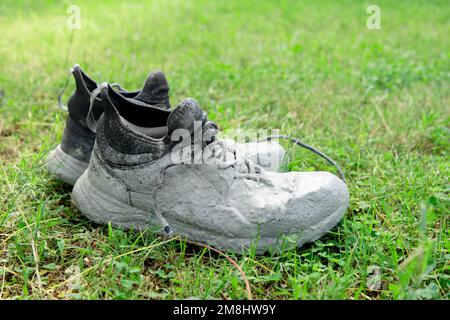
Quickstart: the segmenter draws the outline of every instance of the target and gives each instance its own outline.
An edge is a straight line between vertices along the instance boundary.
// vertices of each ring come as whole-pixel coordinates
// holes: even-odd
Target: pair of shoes
[[[170,111],[167,82],[161,72],[151,74],[140,92],[127,92],[120,88],[116,91],[110,84],[97,85],[76,66],[73,71],[78,87],[69,101],[69,115],[62,143],[49,155],[48,166],[50,171],[65,181],[72,183],[76,181],[72,194],[72,202],[88,219],[101,224],[110,223],[115,226],[137,230],[156,228],[158,233],[179,236],[224,250],[239,252],[253,247],[258,254],[283,246],[286,237],[298,247],[321,237],[341,220],[348,206],[349,196],[345,179],[339,167],[325,155],[295,139],[291,139],[295,144],[305,147],[323,157],[338,168],[341,178],[327,172],[275,172],[285,153],[276,142],[265,142],[269,147],[255,153],[246,152],[246,144],[231,143],[218,137],[219,127],[210,120],[194,99],[187,99]],[[265,168],[258,163],[261,153],[276,160]]]

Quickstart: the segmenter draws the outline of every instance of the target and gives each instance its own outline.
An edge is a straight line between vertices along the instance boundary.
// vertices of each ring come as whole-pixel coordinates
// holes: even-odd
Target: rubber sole
[[[66,153],[61,149],[59,144],[55,149],[51,151],[47,158],[47,168],[50,173],[60,180],[71,185],[74,185],[81,175],[84,173],[88,166],[88,163],[79,160],[73,157]]]
[[[75,185],[72,194],[72,201],[85,217],[98,224],[106,224],[111,223],[113,226],[126,229],[143,230],[150,228],[157,229],[161,224],[153,212],[148,212],[117,199],[111,193],[115,192],[109,189],[107,194],[95,186],[90,180],[88,169],[79,179]],[[275,238],[267,237],[241,238],[225,236],[219,229],[217,233],[212,233],[208,231],[196,229],[190,225],[177,221],[172,221],[166,218],[174,231],[174,234],[195,241],[207,244],[222,250],[230,251],[240,253],[251,247],[256,248],[256,253],[261,254],[270,250],[288,249],[296,246],[301,247],[304,243],[313,242],[325,234],[341,220],[346,210],[346,205],[341,208],[338,208],[325,219],[300,232],[296,236],[287,246],[285,241],[279,237]],[[160,230],[159,234],[164,234],[161,227]]]

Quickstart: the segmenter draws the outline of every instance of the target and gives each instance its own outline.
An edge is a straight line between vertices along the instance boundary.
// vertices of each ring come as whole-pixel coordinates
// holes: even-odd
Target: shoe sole
[[[98,224],[110,224],[116,227],[141,231],[151,228],[155,230],[155,227],[162,226],[153,212],[147,212],[115,198],[114,196],[101,190],[92,183],[89,178],[88,169],[79,179],[75,185],[72,194],[72,201],[82,214],[90,220]],[[347,207],[343,206],[338,208],[324,219],[302,231],[292,243],[292,239],[288,245],[280,237],[274,238],[267,237],[251,238],[244,238],[228,237],[223,234],[207,231],[195,229],[188,225],[175,221],[167,220],[176,234],[194,241],[208,244],[219,249],[240,253],[251,247],[255,248],[258,255],[273,249],[288,249],[296,246],[300,247],[306,243],[312,242],[320,238],[332,228],[337,225],[344,215]],[[113,194],[114,190],[107,190]],[[162,231],[158,234],[165,234]]]
[[[88,166],[88,163],[79,160],[73,157],[66,153],[61,149],[59,144],[54,150],[52,150],[47,158],[47,168],[50,173],[60,180],[71,185],[74,185],[80,176],[84,173]]]

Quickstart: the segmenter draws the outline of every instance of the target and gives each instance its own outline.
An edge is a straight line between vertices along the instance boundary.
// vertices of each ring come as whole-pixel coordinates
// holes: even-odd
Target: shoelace
[[[79,65],[76,65],[72,68],[70,68],[65,84],[64,84],[59,93],[57,98],[58,106],[62,111],[68,112],[68,106],[63,103],[62,98],[63,95],[70,81],[71,75],[73,74],[74,68],[74,67]],[[97,84],[97,89],[91,92],[91,100],[90,111],[91,113],[92,105],[92,95],[96,94],[95,95],[95,97],[101,92],[97,90],[100,86],[105,84],[105,82],[101,82],[103,83]],[[113,87],[117,88],[118,91],[124,91],[126,90],[117,83],[111,83],[110,86]]]
[[[275,136],[270,136],[265,139],[258,141],[259,142],[266,141],[270,141],[274,139],[283,139],[291,141],[291,142],[300,147],[302,147],[316,154],[325,159],[325,160],[336,168],[341,179],[345,184],[346,182],[346,178],[344,173],[340,166],[332,159],[324,153],[317,149],[311,146],[310,146],[303,142],[298,139],[285,135],[273,135]]]
[[[239,170],[239,177],[248,178],[254,180],[258,180],[260,179],[254,175],[262,172],[262,168],[258,165],[254,164],[251,160],[244,158],[239,159],[236,154],[236,149],[228,145],[222,141],[215,141],[209,145],[214,147],[215,144],[220,144],[222,152],[215,157],[219,159],[221,155],[225,156],[227,150],[234,154],[234,160],[230,161],[226,161],[218,164],[219,169],[225,169],[234,166]],[[310,146],[296,138],[285,135],[273,135],[275,136],[270,136],[263,140],[257,142],[270,141],[274,139],[285,139],[290,141],[296,145],[304,148],[318,155],[323,158],[337,169],[339,175],[342,181],[346,184],[346,178],[344,173],[340,166],[331,158],[321,151],[311,146]],[[211,130],[212,127],[215,130],[210,134],[215,138],[218,133],[217,125],[211,121],[207,121],[203,128],[204,133]],[[247,172],[243,171],[244,168]]]
[[[237,170],[236,177],[243,178],[248,178],[254,180],[259,180],[254,174],[262,172],[262,167],[253,163],[250,159],[239,156],[236,151],[235,147],[231,146],[222,140],[218,140],[211,143],[207,146],[208,150],[204,154],[204,160],[209,163],[209,161],[214,160],[220,160],[214,163],[218,166],[218,169],[227,169],[233,167]],[[232,154],[232,160],[227,159],[227,155]]]
[[[103,90],[107,89],[108,84],[105,82],[103,82],[97,85],[99,86],[91,92],[90,99],[90,103],[88,113],[86,119],[86,124],[91,131],[95,133],[96,133],[97,121],[94,116],[93,111],[94,104],[97,97]]]
[[[255,175],[262,172],[262,167],[254,163],[249,159],[238,155],[235,147],[231,146],[222,140],[217,140],[216,138],[219,131],[217,125],[211,121],[207,121],[202,128],[203,137],[207,137],[210,142],[208,144],[204,138],[203,145],[202,145],[204,152],[206,148],[206,161],[213,159],[219,160],[221,162],[216,163],[219,169],[226,169],[233,167],[238,171],[235,176],[238,178],[245,178],[258,181],[262,178]],[[225,159],[229,153],[233,155],[233,159],[229,160]]]
[[[69,71],[66,81],[59,93],[57,99],[58,103],[58,107],[62,110],[66,112],[68,112],[68,107],[62,101],[62,96],[69,83],[71,75],[73,74],[74,68],[72,68]]]

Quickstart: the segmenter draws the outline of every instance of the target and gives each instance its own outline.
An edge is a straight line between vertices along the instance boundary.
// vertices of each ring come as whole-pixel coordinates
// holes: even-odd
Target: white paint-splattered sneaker
[[[105,111],[97,125],[97,136],[89,167],[75,184],[72,195],[73,204],[88,218],[97,223],[141,230],[158,226],[161,233],[174,234],[211,245],[220,249],[238,252],[253,245],[258,253],[281,245],[283,236],[287,236],[299,246],[317,239],[326,233],[342,219],[349,202],[349,194],[345,182],[329,172],[270,172],[255,164],[247,157],[243,157],[234,147],[217,138],[218,128],[211,122],[193,99],[187,99],[171,112],[161,111],[158,116],[149,117],[124,118],[130,108],[114,95],[106,90],[100,93]]]

